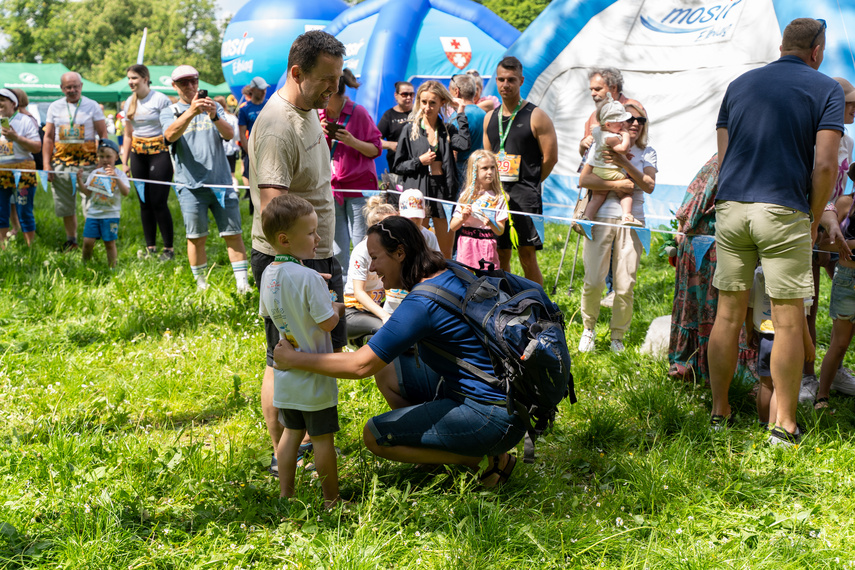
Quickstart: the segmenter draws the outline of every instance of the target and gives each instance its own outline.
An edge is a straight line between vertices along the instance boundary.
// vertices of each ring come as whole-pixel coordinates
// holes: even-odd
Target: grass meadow
[[[565,313],[579,404],[563,403],[555,428],[538,442],[536,464],[519,463],[509,483],[499,490],[481,490],[472,475],[456,468],[430,475],[371,456],[360,442],[363,422],[386,408],[371,379],[340,381],[340,474],[343,493],[353,498],[347,507],[324,512],[319,487],[309,474],[301,473],[297,499],[280,502],[277,481],[267,474],[271,450],[257,399],[265,360],[257,293],[238,296],[222,240],[212,236],[209,244],[210,290],[197,293],[186,259],[183,227],[176,199],[171,198],[176,230],[176,261],[164,263],[136,258],[143,241],[136,200],[125,200],[119,242],[119,268],[111,272],[99,243],[92,263],[56,251],[64,236],[48,195],[38,190],[36,244],[30,251],[19,236],[0,256],[0,568],[102,569],[399,568],[458,569],[585,568],[855,568],[853,402],[832,396],[833,413],[817,414],[807,406],[799,411],[808,435],[798,449],[771,449],[754,419],[751,386],[734,384],[731,399],[740,413],[736,426],[724,433],[709,433],[709,388],[668,380],[666,361],[637,353],[651,319],[671,312],[674,270],[653,252],[642,259],[626,353],[608,352],[608,308],[601,313],[596,354],[578,354],[581,256],[572,292],[567,294],[575,233],[556,296]],[[550,224],[541,261],[549,292],[558,268],[567,227]],[[818,354],[824,354],[831,326],[821,302]],[[247,203],[242,201],[246,244],[250,243]]]

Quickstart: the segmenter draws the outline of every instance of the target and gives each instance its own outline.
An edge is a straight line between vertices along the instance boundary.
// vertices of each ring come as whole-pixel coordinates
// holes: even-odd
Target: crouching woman
[[[524,421],[506,411],[505,395],[423,344],[419,345],[417,357],[411,349],[418,341],[425,341],[490,374],[494,374],[489,357],[470,326],[461,318],[427,297],[411,295],[406,298],[372,339],[355,353],[314,354],[298,352],[286,341],[280,341],[273,354],[278,369],[294,368],[339,378],[363,378],[374,375],[379,389],[393,410],[369,419],[364,428],[363,437],[367,448],[376,455],[393,461],[417,464],[457,464],[476,470],[485,455],[489,464],[479,480],[486,486],[500,485],[507,481],[516,464],[516,458],[508,453],[525,435]],[[411,220],[401,217],[390,217],[368,229],[367,246],[371,262],[370,270],[381,276],[385,288],[410,290],[418,283],[428,283],[463,295],[467,286],[448,270],[441,255],[428,249],[418,227]]]

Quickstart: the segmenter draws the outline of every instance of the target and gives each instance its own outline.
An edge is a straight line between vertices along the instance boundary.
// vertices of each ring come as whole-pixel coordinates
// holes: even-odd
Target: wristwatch
[[[217,115],[215,115],[211,120],[212,122],[216,122],[220,120],[220,117]]]

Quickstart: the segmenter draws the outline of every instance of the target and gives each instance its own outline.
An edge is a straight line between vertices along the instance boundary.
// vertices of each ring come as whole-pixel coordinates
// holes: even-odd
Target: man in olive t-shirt
[[[343,295],[342,269],[333,256],[333,246],[335,222],[329,152],[316,110],[326,107],[331,94],[337,92],[343,68],[344,45],[331,35],[321,31],[310,31],[299,36],[290,47],[286,84],[273,94],[255,121],[248,143],[250,191],[254,209],[252,235],[251,266],[256,283],[259,287],[263,271],[275,259],[275,252],[265,238],[261,226],[261,212],[270,200],[279,194],[292,193],[309,200],[317,212],[320,241],[314,260],[304,260],[304,265],[331,276],[327,283],[339,302]],[[278,420],[278,411],[273,405],[273,350],[279,340],[279,332],[270,319],[264,318],[267,343],[267,362],[261,390],[262,410],[275,451],[283,430]],[[333,347],[339,351],[347,342],[343,318],[332,334]],[[277,472],[275,457],[270,470]]]

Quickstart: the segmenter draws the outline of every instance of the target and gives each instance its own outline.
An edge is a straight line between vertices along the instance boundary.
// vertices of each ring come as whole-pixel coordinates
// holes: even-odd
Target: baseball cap
[[[403,191],[399,199],[399,213],[402,217],[411,218],[425,218],[424,196],[421,191],[413,188]]]
[[[177,81],[181,79],[193,77],[198,79],[199,74],[196,69],[189,65],[181,65],[176,67],[171,74],[172,81]]]
[[[248,85],[250,87],[265,90],[269,87],[268,83],[260,76],[257,76],[252,79]]]
[[[0,96],[4,97],[10,100],[14,103],[15,107],[18,107],[18,100],[14,93],[8,89],[4,88],[0,90]]]
[[[834,77],[834,79],[840,84],[843,89],[846,103],[855,102],[855,87],[847,80],[843,78],[839,77]],[[0,94],[2,94],[1,90]]]
[[[117,143],[109,139],[100,139],[99,144],[98,143],[99,148],[104,147],[109,148],[118,154],[120,153],[119,147]]]

